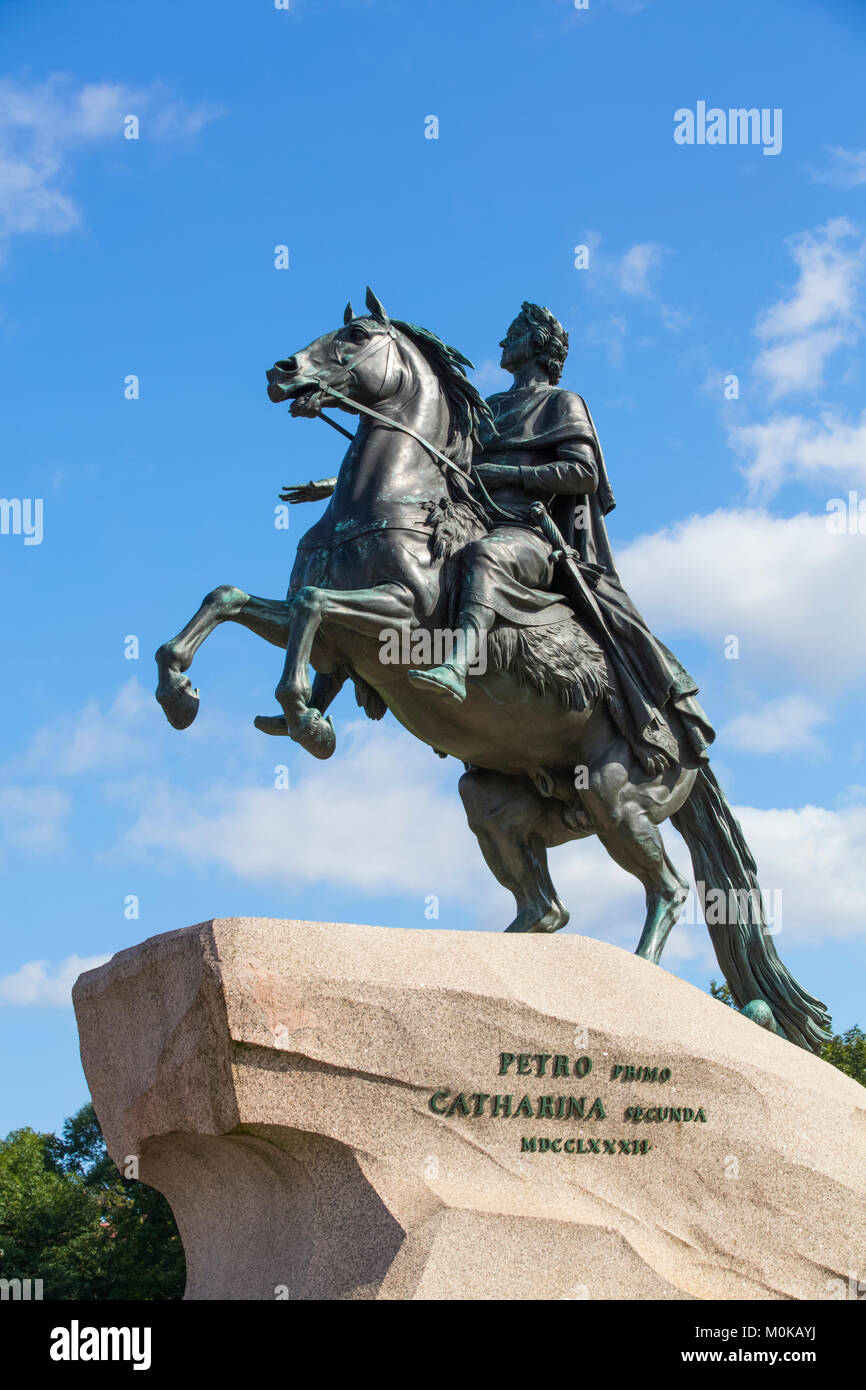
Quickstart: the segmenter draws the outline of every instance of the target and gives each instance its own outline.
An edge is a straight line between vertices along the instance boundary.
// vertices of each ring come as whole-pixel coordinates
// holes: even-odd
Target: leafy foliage
[[[824,1059],[839,1068],[843,1072],[866,1087],[866,1034],[856,1024],[840,1035],[835,1035],[826,1046],[822,1053]]]
[[[163,1196],[140,1182],[124,1179],[109,1157],[93,1107],[89,1103],[65,1122],[61,1136],[39,1133],[27,1128],[11,1132],[0,1144],[0,1275],[5,1278],[42,1279],[45,1299],[179,1299],[185,1284],[185,1257],[172,1213]]]

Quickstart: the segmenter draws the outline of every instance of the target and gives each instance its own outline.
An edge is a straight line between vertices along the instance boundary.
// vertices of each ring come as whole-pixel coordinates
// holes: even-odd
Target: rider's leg
[[[409,681],[415,686],[460,702],[466,698],[466,675],[478,662],[488,632],[496,622],[496,614],[492,609],[473,601],[461,603],[455,634],[454,649],[447,662],[427,670],[413,669],[407,673]]]
[[[478,649],[498,616],[521,626],[521,616],[536,614],[545,608],[545,593],[549,590],[552,577],[551,546],[542,535],[525,526],[495,526],[487,535],[465,544],[460,554],[462,584],[458,610],[456,651],[445,662],[430,669],[409,671],[409,681],[433,694],[460,701],[466,697],[466,673],[471,674],[478,658]],[[555,607],[556,601],[551,597],[549,606]]]

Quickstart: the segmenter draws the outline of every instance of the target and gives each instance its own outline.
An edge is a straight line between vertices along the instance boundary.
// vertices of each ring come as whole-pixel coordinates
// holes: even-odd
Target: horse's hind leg
[[[547,864],[547,848],[575,837],[562,823],[560,803],[542,797],[527,778],[472,768],[460,778],[459,788],[470,826],[477,838],[486,862],[494,875],[515,897],[517,915],[506,930],[516,932],[554,932],[568,924],[568,913],[558,896],[550,877]]]
[[[688,885],[668,858],[657,822],[667,814],[665,802],[678,804],[686,783],[694,780],[694,773],[684,772],[667,774],[673,785],[666,792],[662,777],[649,781],[626,751],[589,774],[589,787],[581,792],[582,799],[592,819],[597,835],[615,862],[639,879],[646,892],[646,918],[636,954],[658,964],[670,931],[677,920],[688,893]]]
[[[289,605],[284,600],[268,600],[252,596],[233,586],[223,584],[209,593],[194,616],[178,635],[160,647],[156,653],[159,678],[156,696],[171,724],[179,730],[188,727],[196,717],[199,705],[198,690],[192,691],[190,679],[183,674],[189,667],[198,648],[210,633],[222,622],[231,621],[239,623],[274,645],[285,648],[288,628]]]

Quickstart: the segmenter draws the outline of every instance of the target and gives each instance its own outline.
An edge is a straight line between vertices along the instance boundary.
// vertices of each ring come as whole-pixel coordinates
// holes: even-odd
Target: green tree
[[[99,1208],[92,1201],[80,1178],[55,1172],[50,1155],[52,1137],[26,1128],[12,1132],[0,1145],[0,1271],[5,1278],[43,1279],[44,1297],[62,1299],[98,1297],[95,1291],[101,1277],[104,1243],[101,1239]]]
[[[842,1034],[836,1035],[828,1042],[823,1050],[822,1055],[826,1060],[866,1087],[866,1034],[855,1024]]]
[[[185,1280],[185,1263],[182,1246],[168,1202],[154,1189],[122,1177],[107,1153],[94,1109],[89,1103],[65,1122],[61,1136],[24,1129],[11,1133],[0,1147],[0,1272],[4,1278],[42,1278],[45,1299],[176,1299],[182,1296]]]

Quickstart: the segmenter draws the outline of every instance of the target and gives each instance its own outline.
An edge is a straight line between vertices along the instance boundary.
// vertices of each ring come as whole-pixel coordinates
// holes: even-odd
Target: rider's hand
[[[295,504],[312,501],[317,501],[329,496],[333,493],[336,483],[336,478],[330,478],[299,485],[285,485],[284,489],[280,494],[280,500],[291,504]]]

